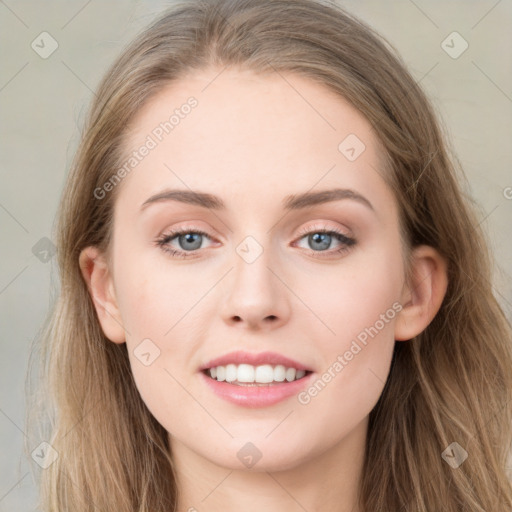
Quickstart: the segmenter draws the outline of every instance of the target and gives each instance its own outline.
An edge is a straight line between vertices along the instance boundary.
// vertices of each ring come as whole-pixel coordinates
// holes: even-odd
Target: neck
[[[346,436],[336,444],[320,454],[305,454],[302,461],[287,469],[277,470],[266,469],[263,458],[252,470],[242,470],[238,467],[222,467],[191,450],[171,436],[171,449],[175,465],[179,494],[177,512],[222,512],[240,510],[263,510],[267,512],[316,512],[362,512],[357,505],[358,492],[363,467],[367,428],[367,417],[358,425]]]

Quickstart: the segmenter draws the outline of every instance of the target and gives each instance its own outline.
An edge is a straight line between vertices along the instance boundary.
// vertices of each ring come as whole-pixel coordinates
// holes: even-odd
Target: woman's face
[[[291,73],[261,77],[248,71],[212,70],[196,72],[161,91],[140,111],[129,130],[126,174],[117,191],[112,252],[113,286],[136,384],[149,410],[171,435],[171,442],[224,467],[252,467],[269,470],[290,468],[348,444],[349,439],[364,437],[368,415],[377,402],[388,375],[395,339],[394,328],[403,297],[404,273],[396,202],[382,176],[381,147],[368,122],[350,105],[320,85]],[[213,366],[216,380],[205,374]]]

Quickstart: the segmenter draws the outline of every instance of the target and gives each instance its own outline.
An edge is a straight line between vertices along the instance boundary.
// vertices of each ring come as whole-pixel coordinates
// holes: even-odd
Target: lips
[[[275,404],[293,396],[306,386],[311,380],[313,372],[308,366],[300,362],[273,352],[266,352],[255,354],[242,351],[236,351],[211,360],[200,368],[200,373],[203,381],[216,395],[234,404],[247,407],[263,407]]]

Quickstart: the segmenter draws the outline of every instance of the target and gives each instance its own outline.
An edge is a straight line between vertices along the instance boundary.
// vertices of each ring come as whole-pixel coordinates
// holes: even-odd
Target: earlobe
[[[395,325],[395,340],[400,341],[410,340],[422,332],[431,322],[439,310],[447,290],[448,283],[447,266],[445,259],[432,247],[424,245],[415,248],[412,252],[412,282],[406,283],[401,299],[402,309],[397,317]]]
[[[103,331],[107,338],[116,343],[122,343],[126,341],[125,336],[125,331],[121,319],[111,275],[109,271],[105,256],[95,247],[90,246],[82,250],[79,257],[79,265],[93,302]]]

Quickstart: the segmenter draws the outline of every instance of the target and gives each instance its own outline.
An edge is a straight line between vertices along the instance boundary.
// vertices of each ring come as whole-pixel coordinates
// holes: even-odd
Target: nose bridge
[[[272,279],[272,274],[268,268],[272,266],[271,257],[271,251],[269,245],[269,237],[265,237],[262,241],[262,235],[257,235],[258,239],[253,235],[248,235],[235,247],[236,257],[235,256],[233,283],[234,288],[233,292],[241,292],[249,297],[258,292],[260,293],[271,294],[273,286]]]
[[[279,268],[279,264],[272,258],[273,254],[269,236],[264,234],[258,235],[248,235],[235,247],[234,264],[223,308],[224,319],[229,322],[242,321],[254,326],[268,319],[277,320],[285,320],[289,313],[289,307],[285,289],[274,274],[274,267]]]

